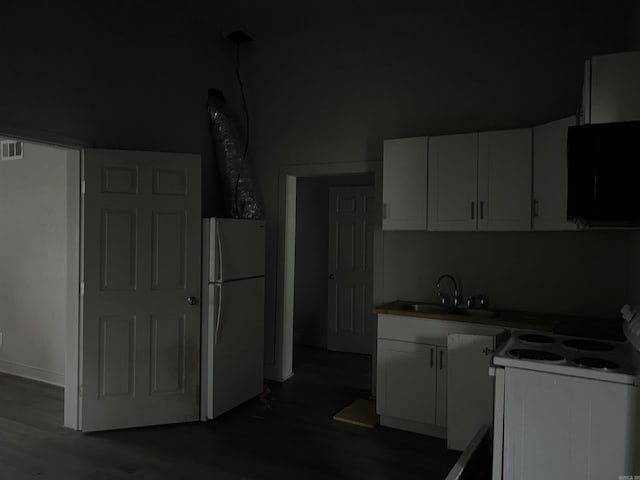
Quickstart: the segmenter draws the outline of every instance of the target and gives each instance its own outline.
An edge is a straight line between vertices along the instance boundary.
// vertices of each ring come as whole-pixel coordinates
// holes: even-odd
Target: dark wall
[[[216,212],[219,202],[207,125],[206,106],[207,88],[215,87],[225,90],[234,87],[231,75],[232,52],[221,36],[210,31],[205,21],[176,4],[172,6],[167,2],[37,2],[9,0],[0,5],[0,129],[6,133],[20,134],[43,139],[69,138],[80,146],[199,153],[203,155],[203,214],[210,215]]]
[[[590,0],[488,1],[439,0],[416,2],[397,1],[398,5],[411,4],[409,9],[391,9],[388,14],[337,19],[329,26],[313,26],[273,33],[270,38],[257,38],[249,49],[251,72],[248,88],[253,110],[253,158],[264,197],[268,225],[266,294],[267,316],[266,325],[267,339],[279,331],[281,319],[276,315],[278,174],[284,164],[381,161],[383,139],[526,127],[569,116],[579,107],[584,61],[588,56],[632,49],[634,28],[632,18],[633,0],[606,2]],[[268,363],[277,363],[278,348],[267,343],[265,352]],[[385,283],[396,281],[385,273]],[[426,248],[417,239],[416,248]],[[385,259],[390,256],[385,243]]]

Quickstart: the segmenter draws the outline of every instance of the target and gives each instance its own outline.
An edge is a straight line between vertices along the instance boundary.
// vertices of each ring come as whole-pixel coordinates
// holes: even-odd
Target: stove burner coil
[[[612,361],[600,358],[585,357],[581,357],[573,360],[574,364],[581,367],[585,367],[598,370],[607,371],[618,370],[621,368],[620,365]]]
[[[564,346],[571,349],[580,351],[605,352],[611,351],[615,348],[611,344],[596,340],[584,339],[571,339],[563,342]]]
[[[525,334],[517,336],[519,340],[525,343],[534,344],[550,344],[554,343],[554,339],[550,336],[537,334]]]

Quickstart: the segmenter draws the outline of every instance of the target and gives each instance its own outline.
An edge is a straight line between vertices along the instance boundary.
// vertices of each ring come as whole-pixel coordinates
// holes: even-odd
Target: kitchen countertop
[[[526,329],[563,335],[578,336],[625,341],[625,337],[622,330],[622,319],[586,317],[543,313],[502,310],[497,310],[500,314],[495,317],[487,317],[434,312],[424,313],[405,309],[409,304],[424,303],[420,301],[396,300],[396,301],[381,305],[373,309],[376,313],[435,319],[496,326],[513,329]]]

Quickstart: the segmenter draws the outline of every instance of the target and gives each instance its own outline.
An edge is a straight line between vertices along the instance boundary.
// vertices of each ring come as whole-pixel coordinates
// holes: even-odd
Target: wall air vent
[[[0,141],[0,160],[5,161],[21,159],[23,158],[23,142],[19,141],[8,140]]]

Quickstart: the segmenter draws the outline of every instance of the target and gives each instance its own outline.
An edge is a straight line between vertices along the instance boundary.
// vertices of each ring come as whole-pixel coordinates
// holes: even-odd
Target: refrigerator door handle
[[[218,296],[217,309],[215,326],[214,333],[214,344],[218,345],[219,341],[219,331],[221,323],[222,299],[222,284],[217,284],[214,286],[218,288]]]
[[[218,254],[218,269],[217,273],[218,273],[216,281],[223,281],[223,252],[221,239],[219,227],[220,226],[216,225],[216,233],[215,231]]]

